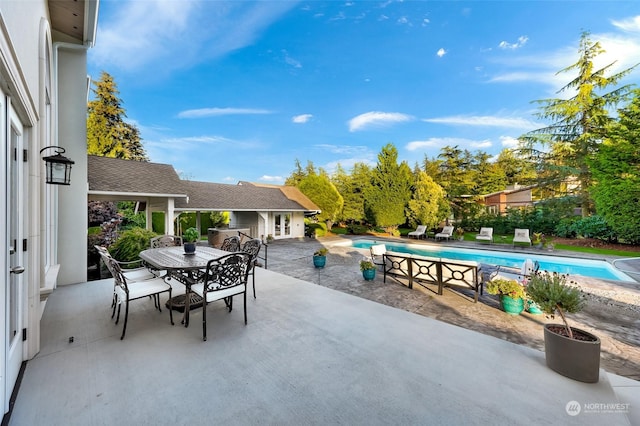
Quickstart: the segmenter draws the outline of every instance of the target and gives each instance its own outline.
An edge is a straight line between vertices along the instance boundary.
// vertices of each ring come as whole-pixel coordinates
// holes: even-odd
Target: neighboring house
[[[481,202],[485,205],[487,212],[494,214],[504,214],[508,208],[520,208],[533,206],[533,202],[532,189],[536,188],[533,186],[522,186],[515,184],[517,185],[510,185],[504,190],[484,195]]]
[[[10,409],[9,401],[23,361],[33,358],[40,350],[40,320],[47,296],[57,285],[86,281],[86,230],[87,226],[86,201],[86,121],[88,90],[87,51],[93,45],[97,26],[98,0],[32,0],[26,1],[0,0],[0,120],[2,143],[0,158],[3,183],[0,190],[0,234],[4,248],[0,257],[0,273],[2,277],[0,333],[3,343],[3,354],[0,366],[0,397],[5,414]],[[45,164],[41,157],[54,155],[55,151],[49,148],[41,154],[42,148],[61,145],[66,151],[64,155],[74,161],[70,186],[45,184]]]
[[[295,187],[258,184],[243,182],[236,184],[223,184],[184,180],[180,180],[173,167],[169,165],[93,156],[88,156],[89,189],[88,200],[137,201],[145,204],[147,228],[151,227],[151,214],[155,211],[165,212],[165,229],[167,233],[173,233],[173,222],[182,212],[195,212],[197,216],[197,225],[200,229],[200,214],[214,211],[230,213],[230,228],[246,229],[252,237],[263,238],[271,234],[274,239],[304,237],[304,217],[319,212],[319,208]],[[201,233],[206,233],[206,229],[201,229]]]

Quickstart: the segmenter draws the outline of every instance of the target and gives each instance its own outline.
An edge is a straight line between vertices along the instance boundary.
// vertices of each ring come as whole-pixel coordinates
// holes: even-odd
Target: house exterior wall
[[[67,156],[76,162],[72,169],[70,186],[59,189],[58,245],[57,249],[59,266],[58,285],[64,285],[87,281],[87,230],[88,226],[87,207],[87,191],[88,185],[87,176],[86,133],[87,77],[87,50],[65,45],[57,47],[57,60],[58,102],[61,107],[58,110],[58,121],[65,124],[58,129],[58,144],[65,147]]]
[[[0,252],[0,275],[5,283],[0,300],[0,338],[3,342],[2,359],[6,361],[11,340],[7,333],[8,283],[16,276],[8,272],[17,258],[25,272],[19,275],[18,305],[19,330],[26,336],[26,340],[18,344],[19,350],[12,352],[20,362],[34,357],[40,349],[40,322],[43,306],[43,288],[55,286],[56,277],[60,283],[86,281],[86,194],[87,190],[86,167],[86,98],[87,94],[86,47],[77,44],[64,54],[60,48],[56,60],[56,36],[51,28],[47,0],[32,0],[26,1],[0,0],[0,87],[3,95],[0,101],[3,111],[10,110],[22,128],[20,151],[7,156],[7,122],[2,119],[0,167],[3,183],[0,188],[0,238],[5,249]],[[75,161],[70,188],[44,184],[44,156],[54,154],[48,150],[41,154],[40,149],[53,145],[62,145],[66,150],[65,155]],[[23,201],[16,204],[8,203],[7,172],[11,163],[18,170],[20,197]],[[4,413],[8,410],[7,400],[15,383],[9,378],[7,364],[3,361],[0,365],[0,404],[4,404]],[[13,216],[19,224],[16,245],[10,240],[9,223]],[[60,269],[65,275],[57,276],[58,266],[54,262],[65,262]],[[14,155],[26,161],[11,161]],[[15,215],[10,204],[20,210]],[[13,256],[6,247],[15,248]]]

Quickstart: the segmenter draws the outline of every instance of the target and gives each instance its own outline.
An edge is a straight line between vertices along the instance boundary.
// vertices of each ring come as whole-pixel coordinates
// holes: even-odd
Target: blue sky
[[[331,173],[339,162],[348,171],[356,161],[375,165],[379,151],[388,143],[393,143],[410,166],[437,155],[446,145],[493,154],[512,146],[520,134],[545,125],[537,120],[534,100],[569,96],[556,92],[576,74],[556,74],[577,60],[578,41],[585,30],[607,50],[598,65],[617,61],[612,71],[618,71],[640,62],[640,1],[323,1],[101,0],[96,46],[89,51],[89,74],[96,80],[103,69],[115,78],[128,119],[139,128],[150,161],[172,164],[184,179],[233,184],[240,180],[280,184],[293,172],[297,158],[304,167],[308,160]],[[624,83],[640,83],[640,68],[625,79]]]

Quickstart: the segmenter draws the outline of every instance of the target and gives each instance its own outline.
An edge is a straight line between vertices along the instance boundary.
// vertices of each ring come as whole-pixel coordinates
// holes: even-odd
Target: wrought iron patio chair
[[[233,296],[242,294],[244,301],[244,318],[245,326],[247,323],[247,311],[246,290],[248,278],[249,266],[251,257],[249,254],[241,252],[235,252],[208,262],[206,269],[204,281],[191,286],[191,291],[197,294],[204,299],[202,316],[203,320],[203,340],[207,340],[206,334],[207,328],[206,318],[207,306],[208,303],[219,300],[224,300],[230,313],[233,307]]]
[[[134,282],[143,281],[160,277],[162,275],[161,271],[151,270],[149,268],[142,266],[142,261],[141,259],[129,262],[125,262],[119,261],[113,258],[106,247],[96,245],[94,246],[100,255],[103,262],[114,279],[116,272],[113,270],[112,265],[109,259],[113,259],[113,261],[117,262],[124,276],[128,279],[130,283]],[[116,302],[116,292],[115,294],[116,285],[114,281],[114,292],[112,300],[112,308]],[[157,307],[158,300],[154,297],[154,302]]]
[[[169,247],[176,246],[183,246],[183,241],[181,236],[169,235],[162,235],[152,238],[150,241],[150,247],[153,248]]]
[[[252,239],[247,241],[242,245],[241,250],[242,251],[249,254],[251,257],[249,267],[249,273],[252,277],[253,296],[256,298],[255,283],[255,268],[258,260],[258,256],[260,252],[262,244],[260,239]]]
[[[230,252],[235,252],[240,251],[240,238],[237,236],[232,236],[224,239],[222,244],[220,248],[222,250]]]
[[[116,314],[117,307],[117,314],[115,323],[118,324],[120,316],[121,306],[125,303],[125,312],[123,330],[120,340],[124,338],[128,321],[129,305],[131,301],[151,296],[157,301],[155,307],[161,312],[161,306],[159,302],[159,296],[163,293],[167,293],[170,300],[172,290],[171,286],[165,282],[163,278],[156,278],[129,283],[121,268],[119,263],[111,257],[107,259],[114,274],[115,290],[116,297],[112,312],[112,319]],[[171,325],[174,325],[171,308],[169,309],[170,321]]]

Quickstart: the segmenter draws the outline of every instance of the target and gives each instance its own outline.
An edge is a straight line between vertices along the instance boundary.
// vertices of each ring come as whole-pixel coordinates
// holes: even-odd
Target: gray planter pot
[[[599,381],[600,353],[601,343],[600,339],[596,336],[583,330],[571,327],[573,334],[579,333],[589,337],[594,341],[571,339],[563,335],[558,334],[548,328],[553,327],[565,327],[560,324],[545,324],[544,332],[546,363],[548,367],[562,375],[578,381],[589,383],[595,383]]]

